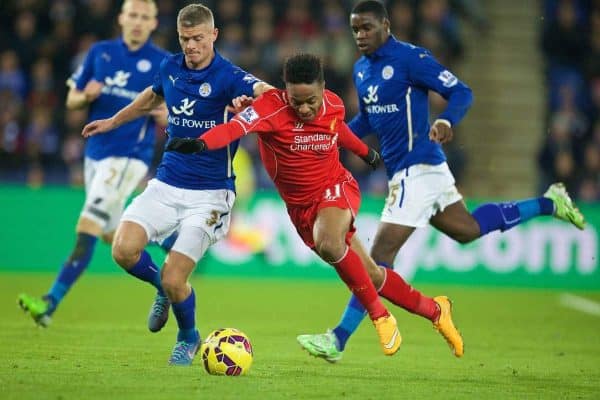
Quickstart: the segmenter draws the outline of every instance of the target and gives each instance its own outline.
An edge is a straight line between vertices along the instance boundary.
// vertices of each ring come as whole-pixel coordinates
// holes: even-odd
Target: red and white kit
[[[215,127],[201,137],[205,142],[208,150],[222,147],[246,134],[257,133],[261,158],[266,169],[286,204],[291,219],[305,243],[310,247],[314,247],[312,236],[312,227],[318,211],[325,207],[335,207],[352,210],[354,216],[360,205],[360,192],[356,181],[340,162],[338,146],[346,148],[359,156],[364,157],[368,152],[368,146],[355,136],[344,122],[345,110],[342,100],[331,91],[325,90],[322,107],[313,121],[305,122],[300,120],[290,105],[285,90],[274,89],[266,92],[226,124]],[[346,239],[349,240],[354,231],[353,226]]]

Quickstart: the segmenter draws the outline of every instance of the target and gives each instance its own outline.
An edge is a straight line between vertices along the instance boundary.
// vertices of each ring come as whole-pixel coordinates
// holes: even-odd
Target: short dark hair
[[[353,14],[368,13],[372,13],[378,20],[389,19],[388,13],[384,4],[378,1],[374,0],[368,0],[366,1],[362,1],[355,5],[351,13]]]
[[[210,25],[214,27],[214,19],[212,11],[207,7],[201,4],[189,4],[181,9],[178,14],[177,19],[177,25],[185,28],[189,28],[194,27],[201,24],[206,24]]]
[[[312,54],[302,53],[290,57],[285,61],[283,75],[283,79],[285,83],[300,84],[311,84],[315,82],[324,83],[324,78],[323,65],[321,59],[317,56]]]

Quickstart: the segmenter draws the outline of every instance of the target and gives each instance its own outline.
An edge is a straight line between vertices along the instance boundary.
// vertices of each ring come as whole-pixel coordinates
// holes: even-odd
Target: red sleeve
[[[359,157],[363,157],[367,155],[369,150],[368,146],[353,133],[345,122],[341,122],[339,126],[338,137],[338,141],[341,147],[345,148],[351,151]]]
[[[243,136],[245,132],[241,125],[233,120],[227,123],[218,125],[216,127],[212,128],[199,137],[201,139],[206,143],[208,150],[213,150],[221,148],[227,145]]]
[[[248,107],[236,115],[232,120],[227,123],[219,125],[207,131],[200,138],[206,143],[208,151],[224,147],[248,133],[261,133],[273,131],[271,118],[277,111],[281,110],[284,104],[279,104],[280,97],[277,90],[270,90],[255,100],[252,105]]]

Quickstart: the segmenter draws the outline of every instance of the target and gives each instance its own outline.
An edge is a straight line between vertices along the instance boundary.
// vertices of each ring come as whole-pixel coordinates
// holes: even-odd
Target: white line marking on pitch
[[[560,296],[559,300],[560,304],[564,306],[581,312],[600,317],[600,303],[582,297],[567,293],[565,293]]]

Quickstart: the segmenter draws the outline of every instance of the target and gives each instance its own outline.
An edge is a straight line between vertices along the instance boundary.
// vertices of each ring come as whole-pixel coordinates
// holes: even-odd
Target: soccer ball
[[[202,360],[204,367],[209,374],[235,376],[245,374],[249,370],[253,360],[253,350],[248,336],[239,330],[234,328],[222,328],[211,332],[202,345],[200,350]]]

